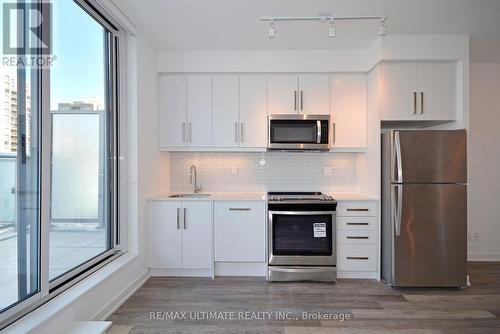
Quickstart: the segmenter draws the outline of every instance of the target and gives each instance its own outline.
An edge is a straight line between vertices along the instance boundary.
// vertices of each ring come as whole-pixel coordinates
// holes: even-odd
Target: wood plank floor
[[[276,333],[297,334],[350,333],[363,334],[367,333],[442,334],[477,333],[500,333],[500,263],[477,263],[469,263],[469,272],[472,286],[464,289],[395,289],[375,280],[340,280],[336,283],[268,283],[264,279],[219,277],[214,280],[198,278],[151,278],[109,318],[114,324],[110,332],[117,334],[156,333]]]

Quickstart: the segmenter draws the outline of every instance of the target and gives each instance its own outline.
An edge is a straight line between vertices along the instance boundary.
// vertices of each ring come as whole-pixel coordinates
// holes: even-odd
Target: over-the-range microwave
[[[317,151],[328,150],[330,147],[330,115],[295,114],[273,114],[268,116],[268,150],[278,150],[305,151],[310,150]]]

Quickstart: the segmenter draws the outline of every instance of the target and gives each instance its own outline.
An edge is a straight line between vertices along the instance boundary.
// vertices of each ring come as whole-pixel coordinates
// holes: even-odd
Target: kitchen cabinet
[[[215,261],[226,262],[265,262],[266,237],[265,226],[266,228],[265,203],[262,201],[219,201],[214,204],[215,230]]]
[[[212,265],[212,242],[211,238],[212,224],[212,209],[211,202],[177,201],[149,201],[148,205],[149,241],[149,267],[156,269],[210,269]]]
[[[304,74],[298,75],[286,74],[268,75],[268,110],[269,114],[292,114],[296,113],[311,114],[330,114],[330,100],[331,96],[330,87],[330,76],[327,74]]]
[[[450,63],[384,63],[381,68],[382,77],[381,84],[381,117],[382,121],[410,121],[414,120],[433,121],[440,121],[453,120],[455,117],[455,76],[454,64]]]
[[[367,131],[367,116],[366,95],[367,83],[365,74],[335,74],[331,76],[332,84],[332,104],[331,113],[332,135],[332,148],[365,148],[367,145],[366,139]]]
[[[266,107],[267,97],[266,93],[267,87],[267,78],[263,75],[249,75],[241,75],[239,79],[239,111],[240,131],[239,135],[240,143],[240,147],[249,148],[265,148],[267,145],[267,111]]]
[[[218,75],[213,77],[212,82],[212,87],[213,119],[212,123],[214,131],[212,131],[214,147],[239,147],[239,121],[238,117],[239,101],[238,97],[239,93],[239,80],[238,76],[228,76]]]
[[[212,98],[211,77],[203,75],[160,75],[160,148],[167,148],[198,147],[210,147],[212,142],[211,134],[212,132]]]

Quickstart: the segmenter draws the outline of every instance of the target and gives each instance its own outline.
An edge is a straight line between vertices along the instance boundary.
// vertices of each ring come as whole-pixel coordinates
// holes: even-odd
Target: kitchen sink
[[[190,194],[175,194],[168,197],[172,198],[205,198],[210,196],[210,194],[205,194],[194,193]]]

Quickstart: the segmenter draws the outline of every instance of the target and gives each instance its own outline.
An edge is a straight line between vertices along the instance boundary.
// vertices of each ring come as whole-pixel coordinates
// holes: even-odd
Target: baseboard
[[[337,271],[337,278],[344,279],[374,279],[378,280],[379,276],[378,272],[373,272],[353,271]]]
[[[94,315],[93,320],[106,320],[110,316],[131,296],[149,279],[150,275],[149,270],[146,270],[139,275],[136,279],[119,293],[119,294],[103,307]]]
[[[492,252],[469,252],[468,257],[468,261],[471,262],[496,262],[500,261],[500,253]]]
[[[160,276],[183,277],[209,277],[213,278],[213,269],[150,269],[151,276]]]
[[[267,271],[267,263],[265,262],[258,263],[252,262],[215,262],[215,276],[238,276],[261,277],[266,277]]]

